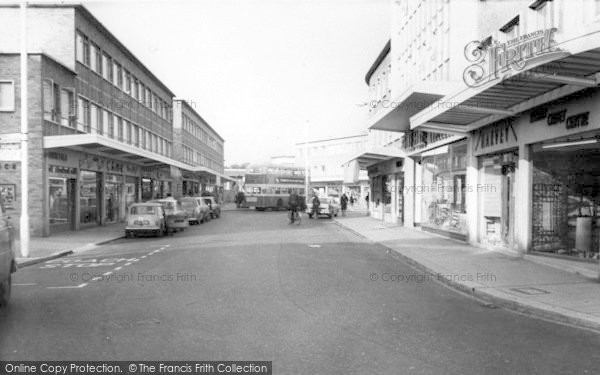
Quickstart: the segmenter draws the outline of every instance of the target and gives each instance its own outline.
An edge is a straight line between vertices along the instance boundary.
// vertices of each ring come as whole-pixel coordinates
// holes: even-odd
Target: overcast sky
[[[83,1],[84,5],[179,97],[188,100],[208,123],[225,139],[225,164],[266,161],[273,155],[293,154],[294,144],[305,141],[304,123],[309,122],[311,140],[356,134],[366,131],[366,108],[356,104],[368,101],[368,89],[363,78],[390,36],[389,0],[235,0],[155,1]]]

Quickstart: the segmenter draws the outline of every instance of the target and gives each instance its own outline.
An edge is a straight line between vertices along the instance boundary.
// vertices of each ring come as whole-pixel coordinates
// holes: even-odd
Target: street
[[[490,306],[458,293],[433,280],[417,278],[418,272],[390,255],[386,249],[353,234],[328,219],[308,220],[305,216],[300,225],[289,225],[284,212],[231,211],[208,223],[193,226],[171,237],[122,239],[85,252],[24,268],[15,273],[13,298],[9,307],[0,311],[0,359],[54,360],[273,360],[273,374],[460,374],[464,373],[529,374],[597,373],[600,360],[600,336],[591,332],[527,317]],[[406,281],[392,281],[383,275],[406,275]]]

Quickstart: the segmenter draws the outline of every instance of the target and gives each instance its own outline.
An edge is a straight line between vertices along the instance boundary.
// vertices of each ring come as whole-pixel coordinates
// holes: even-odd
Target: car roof
[[[137,202],[139,203],[134,203],[129,207],[138,206],[161,206],[160,203],[152,202]]]

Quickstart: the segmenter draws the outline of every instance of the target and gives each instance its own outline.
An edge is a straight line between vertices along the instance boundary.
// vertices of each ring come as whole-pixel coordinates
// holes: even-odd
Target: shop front
[[[56,151],[51,151],[45,153],[45,158],[47,167],[48,197],[48,226],[47,231],[50,233],[56,233],[75,229],[77,217],[76,217],[77,183],[77,162],[73,153]]]
[[[474,236],[480,245],[487,248],[511,250],[515,248],[515,223],[516,197],[518,193],[516,181],[518,169],[519,151],[517,134],[512,119],[502,120],[473,132],[471,139],[473,154],[476,158],[477,182],[474,186],[468,186],[467,194],[477,194],[477,214],[476,218],[477,236]]]
[[[423,152],[417,159],[420,165],[421,182],[414,186],[414,193],[419,196],[421,208],[421,228],[425,230],[446,235],[458,239],[465,240],[468,232],[466,218],[466,174],[467,140],[462,140],[457,142],[445,145]]]
[[[367,169],[370,181],[370,205],[369,210],[372,217],[385,222],[394,224],[403,225],[404,219],[404,182],[403,159],[399,158],[388,160],[372,165]]]

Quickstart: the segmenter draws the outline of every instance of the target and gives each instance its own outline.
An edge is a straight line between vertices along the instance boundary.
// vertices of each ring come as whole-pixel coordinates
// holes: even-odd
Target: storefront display
[[[585,258],[597,258],[600,227],[600,146],[593,137],[587,137],[576,142],[557,140],[551,143],[532,145],[533,165],[533,187],[532,251]]]
[[[478,158],[479,172],[479,181],[476,187],[479,204],[479,241],[482,245],[497,246],[511,248],[514,240],[515,198],[515,167],[518,161],[518,151],[514,150],[492,155],[486,155]]]
[[[123,185],[123,177],[118,175],[110,174],[106,174],[105,181],[104,202],[105,200],[105,223],[113,223],[121,220],[121,201]]]
[[[423,153],[421,157],[422,177],[422,186],[416,186],[416,193],[421,195],[422,222],[421,224],[424,229],[442,230],[467,235],[465,198],[466,190],[466,165],[467,145],[466,141],[461,141],[443,146],[433,150]]]

